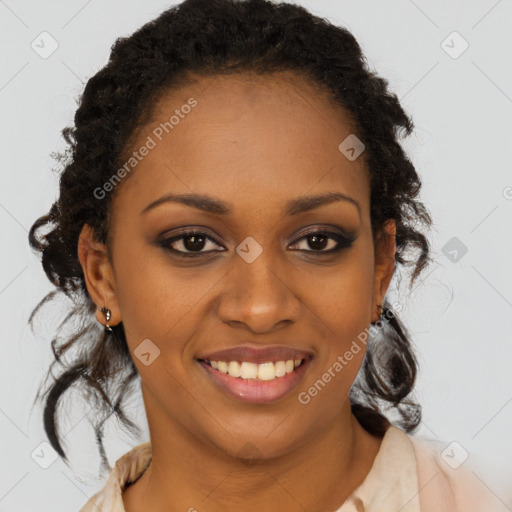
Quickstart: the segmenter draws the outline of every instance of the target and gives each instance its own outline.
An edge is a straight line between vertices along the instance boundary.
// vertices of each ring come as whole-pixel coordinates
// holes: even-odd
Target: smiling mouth
[[[300,359],[295,359],[265,362],[259,364],[245,361],[241,362],[237,361],[219,361],[199,360],[208,365],[219,373],[226,374],[232,377],[245,380],[270,381],[284,377],[288,374],[292,373],[299,367],[304,364],[305,358]]]

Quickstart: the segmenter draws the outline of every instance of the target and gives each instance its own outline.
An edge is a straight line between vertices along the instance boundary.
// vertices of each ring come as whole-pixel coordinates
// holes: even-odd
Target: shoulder
[[[151,456],[151,446],[150,442],[146,442],[135,447],[116,461],[115,465],[111,470],[103,488],[89,499],[79,512],[96,512],[100,510],[103,512],[125,512],[122,497],[122,492],[125,486],[130,482],[134,481],[144,470]]]
[[[466,450],[458,443],[449,443],[409,434],[405,434],[409,440],[415,454],[419,494],[421,510],[427,512],[433,511],[437,512],[444,511],[456,512],[460,511],[469,512],[502,512],[511,510],[491,491],[491,487],[478,476]]]

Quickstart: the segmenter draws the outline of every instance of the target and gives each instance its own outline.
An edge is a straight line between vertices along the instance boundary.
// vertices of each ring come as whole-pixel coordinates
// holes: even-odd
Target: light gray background
[[[502,499],[509,499],[505,483],[512,480],[512,379],[511,375],[512,283],[512,169],[512,0],[434,1],[304,0],[297,3],[353,31],[371,66],[387,79],[416,123],[416,133],[403,143],[423,179],[422,198],[433,213],[435,227],[431,235],[435,263],[408,297],[404,286],[398,298],[406,306],[402,316],[410,330],[419,354],[421,372],[416,393],[424,408],[421,435],[447,443],[458,441],[482,467],[479,477]],[[89,407],[77,399],[69,400],[70,414],[64,429],[72,470],[58,459],[45,471],[30,456],[47,439],[43,431],[40,406],[31,411],[31,404],[51,358],[49,342],[66,305],[49,307],[36,324],[37,334],[30,332],[26,321],[35,304],[52,288],[27,243],[27,231],[37,217],[48,211],[57,193],[57,180],[50,170],[54,163],[49,153],[65,148],[59,130],[71,124],[76,106],[75,100],[85,81],[105,64],[115,37],[127,35],[173,3],[158,1],[28,1],[0,0],[0,73],[1,143],[0,232],[1,240],[0,309],[1,313],[0,406],[0,512],[51,512],[78,510],[104,483],[97,479],[98,458],[92,431],[83,418]],[[113,426],[108,432],[107,447],[111,463],[137,443]],[[30,46],[43,30],[49,32],[60,46],[48,59],[42,59]],[[455,30],[470,44],[459,58],[451,58],[441,44]],[[442,250],[454,236],[467,247],[467,253],[455,263]],[[135,398],[132,409],[146,426],[140,399]],[[452,37],[452,51],[462,48]]]

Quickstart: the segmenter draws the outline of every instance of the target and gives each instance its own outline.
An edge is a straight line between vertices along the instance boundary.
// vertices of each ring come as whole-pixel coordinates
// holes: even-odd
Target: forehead
[[[130,171],[119,201],[124,206],[144,206],[167,192],[210,194],[234,204],[256,209],[282,203],[295,196],[334,191],[357,198],[363,210],[369,209],[369,184],[364,154],[351,162],[339,150],[340,143],[356,131],[356,125],[347,111],[329,100],[328,92],[292,72],[281,72],[267,75],[235,74],[206,77],[196,77],[180,87],[163,93],[152,109],[150,120],[140,127],[130,150],[140,154]],[[144,145],[150,149],[142,152]]]

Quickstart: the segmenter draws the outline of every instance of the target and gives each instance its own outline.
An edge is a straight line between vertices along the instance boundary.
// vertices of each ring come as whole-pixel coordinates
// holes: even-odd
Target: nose
[[[256,333],[272,332],[280,327],[297,321],[301,310],[301,302],[294,291],[296,275],[292,276],[287,272],[286,265],[277,265],[275,256],[269,251],[264,250],[255,260],[249,263],[239,256],[235,255],[234,267],[226,276],[225,286],[221,294],[218,309],[218,314],[222,321],[233,326],[242,326]]]

